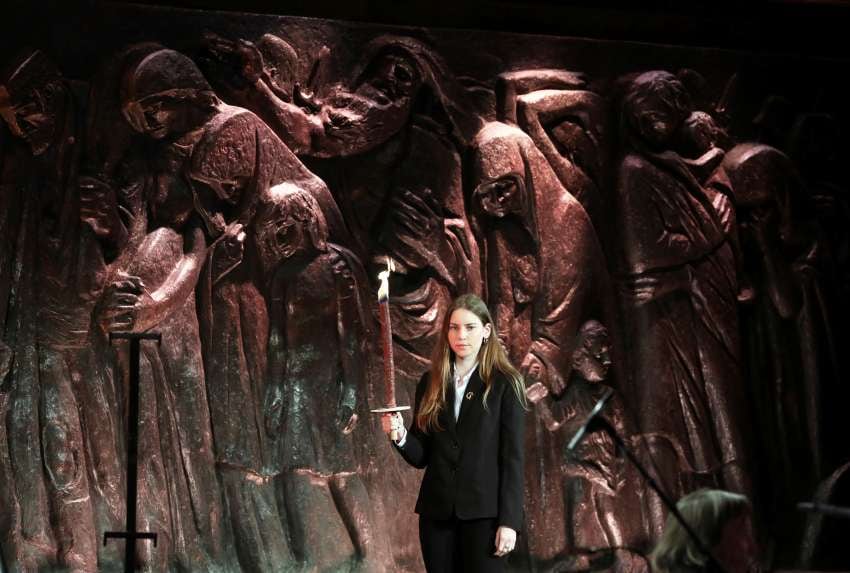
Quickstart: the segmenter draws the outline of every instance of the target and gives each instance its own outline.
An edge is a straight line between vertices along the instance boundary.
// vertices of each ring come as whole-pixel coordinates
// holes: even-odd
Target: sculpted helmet
[[[133,128],[144,133],[149,127],[144,112],[144,101],[155,98],[168,98],[174,100],[195,102],[200,106],[212,106],[218,101],[211,87],[195,63],[185,55],[170,49],[160,49],[147,55],[125,73],[122,84],[123,113]]]

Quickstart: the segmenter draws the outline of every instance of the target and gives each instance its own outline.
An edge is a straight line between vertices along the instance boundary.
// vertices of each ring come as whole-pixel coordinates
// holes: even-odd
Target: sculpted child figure
[[[269,369],[265,405],[265,429],[276,440],[272,456],[279,506],[289,526],[294,556],[305,566],[330,571],[349,561],[366,571],[390,570],[388,549],[376,531],[368,493],[360,475],[353,436],[365,398],[367,367],[362,359],[366,340],[364,310],[359,290],[366,282],[361,263],[350,250],[329,241],[327,223],[316,199],[307,191],[287,182],[273,187],[258,210],[254,235],[261,265],[269,282]]]
[[[613,440],[604,429],[590,429],[573,453],[563,457],[560,468],[563,476],[565,513],[571,517],[565,522],[571,569],[596,570],[605,562],[609,568],[614,560],[630,570],[647,570],[646,561],[638,555],[647,549],[646,516],[640,492],[640,478],[619,452]],[[610,389],[608,378],[611,362],[611,344],[608,330],[596,320],[588,320],[579,329],[573,353],[571,375],[564,393],[557,397],[552,395],[543,383],[538,382],[528,387],[527,396],[550,431],[563,433],[568,440],[579,430],[596,404]],[[606,424],[623,439],[629,441],[634,437],[634,430],[625,412],[620,395],[615,392],[600,415]]]

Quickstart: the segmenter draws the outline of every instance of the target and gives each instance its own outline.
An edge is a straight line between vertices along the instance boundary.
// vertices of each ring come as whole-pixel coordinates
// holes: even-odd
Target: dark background
[[[328,0],[245,0],[240,2],[221,0],[188,0],[144,1],[135,3],[182,8],[301,16],[383,24],[445,28],[491,30],[697,46],[716,47],[783,54],[841,58],[848,54],[847,28],[850,23],[850,3],[845,0],[769,0],[738,2],[693,2],[670,0],[631,1],[627,0],[530,0],[526,1],[458,0],[351,0],[347,2]],[[14,0],[3,9],[2,44],[31,35],[41,38],[50,36],[55,27],[74,28],[82,32],[98,24],[98,14],[116,2],[72,0],[68,2],[54,2]]]

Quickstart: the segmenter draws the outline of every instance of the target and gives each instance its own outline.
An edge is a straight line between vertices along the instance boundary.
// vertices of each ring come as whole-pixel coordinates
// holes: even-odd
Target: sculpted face
[[[474,198],[482,212],[492,217],[501,218],[513,213],[517,214],[522,212],[523,182],[519,175],[509,174],[494,180],[484,182],[477,187],[473,194]]]
[[[327,139],[323,144],[323,153],[346,156],[365,152],[385,142],[403,128],[409,119],[413,102],[423,80],[415,60],[402,52],[391,52],[378,56],[358,79],[354,88],[338,86],[322,107],[321,114]]]
[[[686,120],[684,124],[685,133],[690,140],[693,146],[700,152],[705,152],[715,146],[718,138],[718,129],[711,116],[703,112],[693,112]]]
[[[194,62],[184,54],[168,49],[157,49],[147,54],[139,62],[125,70],[122,85],[122,111],[129,124],[138,132],[156,139],[162,139],[170,135],[180,135],[200,126],[213,111],[218,102],[210,86]]]
[[[666,147],[678,131],[684,119],[681,114],[668,103],[657,97],[648,97],[645,101],[638,118],[641,132],[646,141],[656,147]]]
[[[633,81],[625,99],[625,113],[631,126],[645,143],[657,150],[670,149],[683,124],[691,113],[691,104],[688,92],[676,77],[666,72],[653,71],[642,74]]]
[[[601,326],[598,330],[594,330],[583,335],[580,339],[580,343],[573,356],[573,367],[580,376],[590,382],[601,382],[606,380],[611,364],[610,352],[611,348],[607,331]]]
[[[308,192],[288,184],[280,184],[270,191],[271,197],[267,199],[270,203],[260,208],[254,223],[256,244],[261,263],[264,269],[269,272],[279,265],[291,259],[326,250],[327,226],[323,215],[316,201]]]
[[[132,127],[138,132],[149,136],[154,139],[162,139],[173,134],[179,134],[181,130],[182,116],[185,111],[183,104],[165,96],[152,95],[137,102],[129,102],[124,109],[125,116]]]
[[[525,218],[533,201],[531,197],[533,188],[526,178],[530,165],[527,163],[524,150],[534,146],[529,136],[514,126],[492,121],[477,134],[473,143],[474,152],[472,169],[477,186],[472,193],[471,204],[473,213],[478,217],[503,218],[512,214]]]
[[[484,325],[477,315],[467,309],[457,309],[450,315],[448,331],[448,342],[451,349],[459,359],[463,359],[472,356],[477,356],[481,348],[484,338],[491,336],[491,324]]]
[[[0,114],[12,133],[16,136],[26,141],[30,146],[34,155],[39,155],[48,149],[54,137],[56,121],[55,116],[56,110],[50,109],[50,102],[45,100],[45,95],[35,89],[22,98],[15,98],[8,92],[4,86],[0,85]],[[50,100],[54,98],[46,98]]]
[[[410,98],[415,95],[422,81],[421,75],[415,61],[409,56],[403,53],[390,52],[380,57],[370,65],[356,90],[357,93],[372,100],[379,105],[385,105]]]
[[[305,252],[309,246],[309,241],[306,229],[303,222],[295,219],[275,209],[276,216],[264,217],[257,222],[256,235],[257,248],[263,268],[270,270],[285,261]]]
[[[307,236],[307,231],[303,222],[289,218],[270,224],[268,232],[264,234],[270,238],[268,245],[274,245],[274,249],[283,261],[305,251],[308,245]]]

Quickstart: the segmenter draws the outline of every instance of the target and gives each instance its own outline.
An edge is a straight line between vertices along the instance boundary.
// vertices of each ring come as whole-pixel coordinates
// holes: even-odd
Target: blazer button
[[[459,447],[459,446],[458,442],[453,442],[453,444],[452,445],[454,449],[458,449]]]

